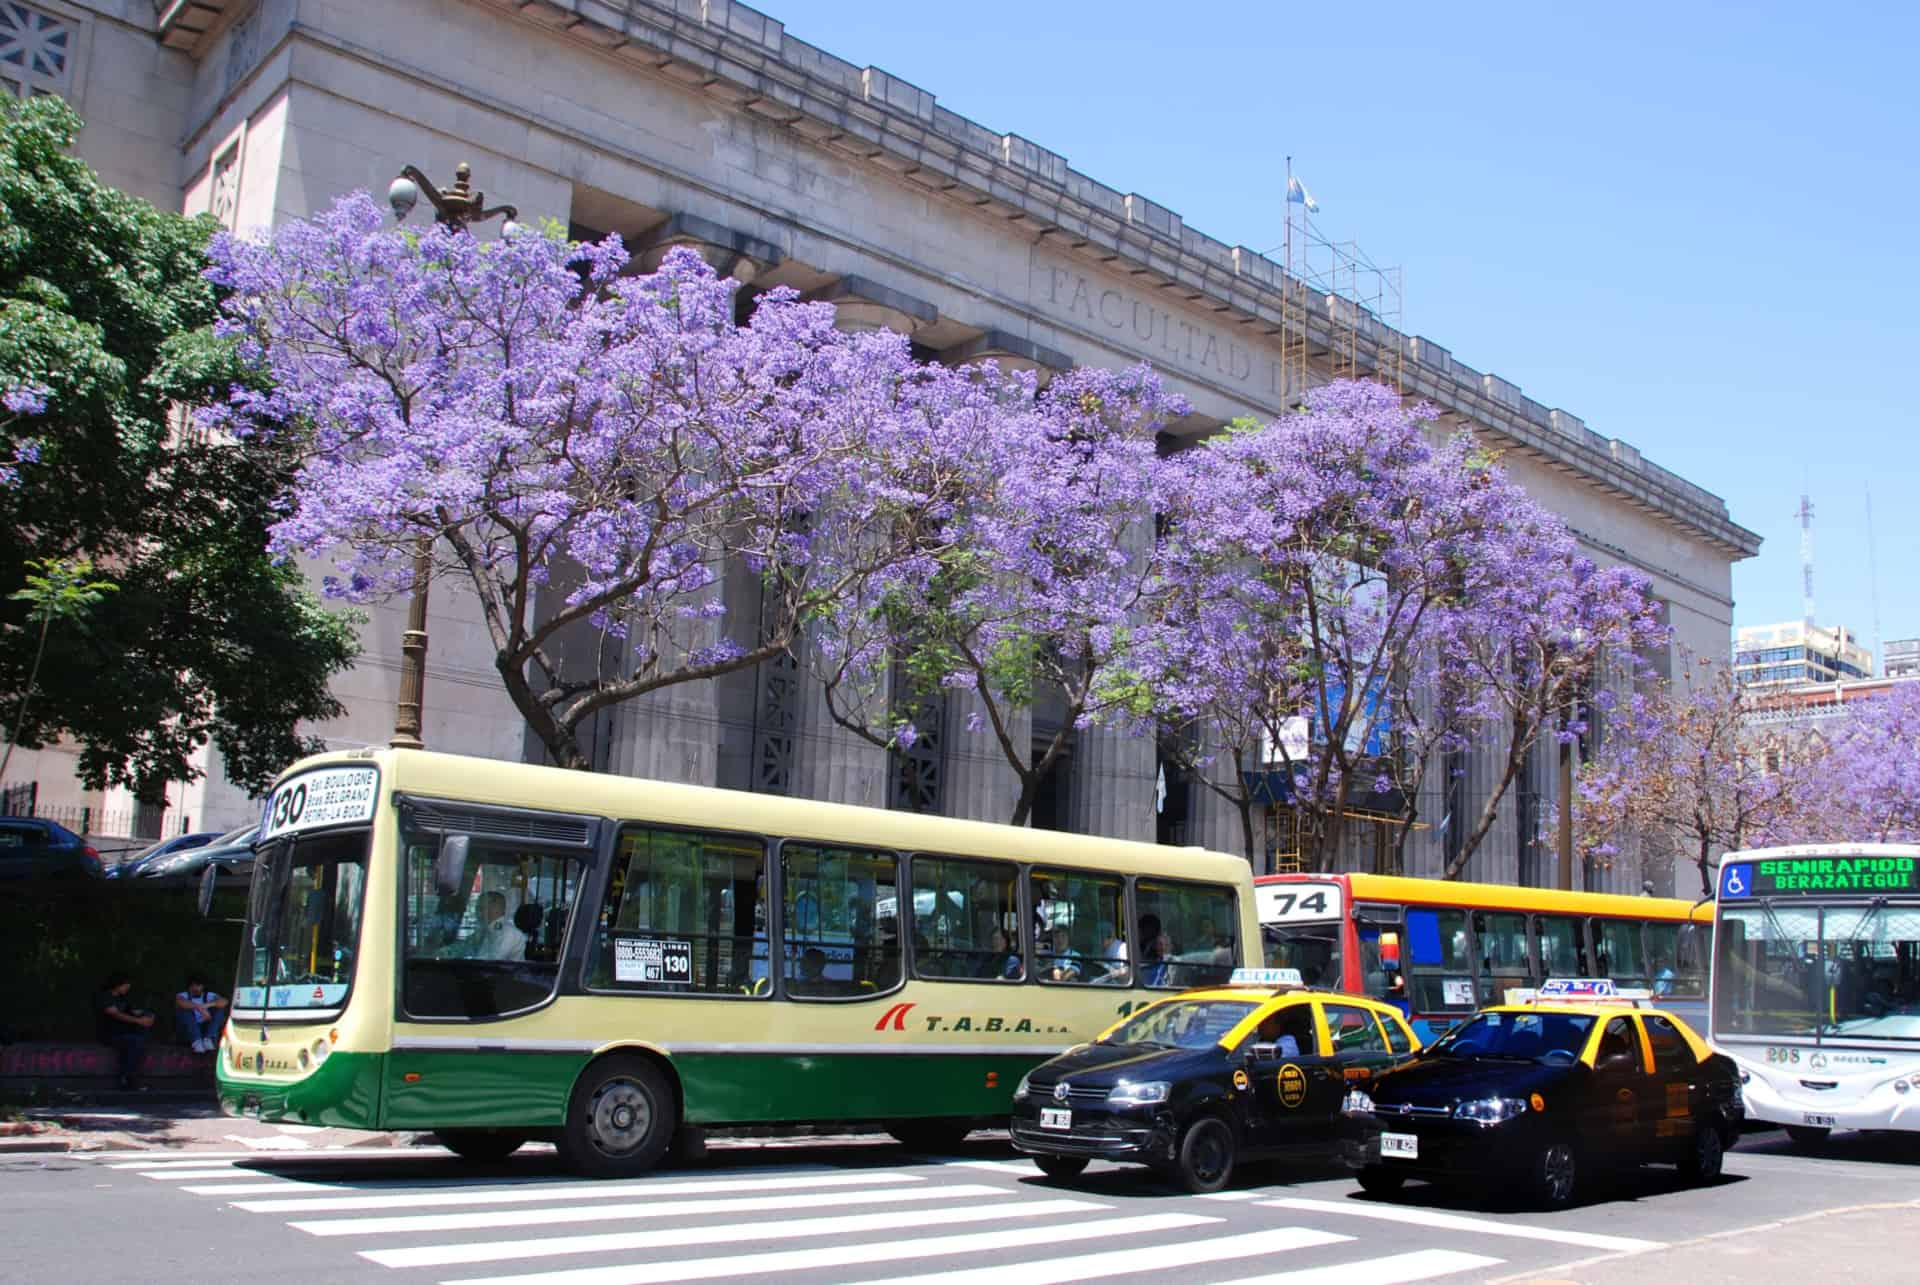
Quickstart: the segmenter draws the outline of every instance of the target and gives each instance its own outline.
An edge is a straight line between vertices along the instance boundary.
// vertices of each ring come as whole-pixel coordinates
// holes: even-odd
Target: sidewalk
[[[93,1093],[85,1103],[17,1108],[10,1119],[0,1119],[0,1159],[23,1154],[123,1150],[252,1150],[265,1154],[349,1148],[360,1149],[411,1146],[432,1136],[407,1132],[375,1132],[274,1124],[222,1115],[207,1090],[188,1093]]]

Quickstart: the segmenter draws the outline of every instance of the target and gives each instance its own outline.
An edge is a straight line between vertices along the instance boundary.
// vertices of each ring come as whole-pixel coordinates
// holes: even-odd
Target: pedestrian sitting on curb
[[[227,1013],[228,1002],[223,996],[209,990],[204,976],[196,973],[189,976],[186,989],[175,995],[177,1037],[189,1045],[194,1053],[212,1053],[216,1048]]]
[[[131,979],[125,972],[117,971],[109,974],[101,990],[95,993],[93,1003],[98,1039],[116,1052],[119,1088],[133,1090],[141,1088],[138,1077],[143,1062],[148,1033],[155,1019],[151,1012],[137,1007],[130,1001]]]

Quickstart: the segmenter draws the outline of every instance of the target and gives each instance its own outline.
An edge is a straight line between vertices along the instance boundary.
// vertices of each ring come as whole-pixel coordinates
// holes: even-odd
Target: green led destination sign
[[[1887,894],[1920,891],[1920,860],[1910,857],[1859,857],[1782,858],[1727,863],[1722,868],[1719,888],[1721,900],[1783,895],[1838,894]]]

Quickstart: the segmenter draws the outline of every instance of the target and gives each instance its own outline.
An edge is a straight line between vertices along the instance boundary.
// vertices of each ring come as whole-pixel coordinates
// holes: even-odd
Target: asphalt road
[[[945,1285],[1032,1285],[1054,1281],[1121,1279],[1367,1285],[1430,1280],[1703,1281],[1721,1279],[1698,1259],[1719,1247],[1743,1260],[1725,1279],[1780,1265],[1808,1240],[1796,1227],[1849,1227],[1838,1243],[1817,1245],[1820,1281],[1920,1279],[1920,1207],[1886,1207],[1920,1200],[1920,1147],[1913,1139],[1841,1138],[1812,1156],[1791,1153],[1779,1134],[1750,1135],[1714,1187],[1683,1189],[1669,1169],[1647,1169],[1594,1188],[1579,1208],[1552,1215],[1501,1208],[1499,1194],[1412,1186],[1394,1203],[1365,1198],[1350,1179],[1327,1170],[1248,1169],[1218,1197],[1177,1195],[1139,1168],[1097,1165],[1070,1186],[1048,1182],[1003,1144],[983,1134],[961,1154],[933,1162],[889,1144],[719,1143],[703,1163],[624,1182],[586,1182],[561,1173],[551,1152],[527,1151],[505,1165],[476,1170],[433,1147],[378,1151],[77,1153],[0,1159],[0,1206],[7,1231],[0,1281],[147,1282],[512,1282],[564,1285],[755,1278],[827,1282],[937,1279]]]

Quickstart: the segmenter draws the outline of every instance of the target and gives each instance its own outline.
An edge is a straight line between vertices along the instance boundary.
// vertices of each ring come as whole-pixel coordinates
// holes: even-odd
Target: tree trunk
[[[556,719],[548,706],[537,697],[528,681],[523,667],[503,658],[496,663],[507,693],[528,726],[541,741],[556,766],[576,770],[591,770],[591,764],[577,744],[574,724]]]
[[[1256,840],[1253,819],[1253,808],[1251,798],[1243,793],[1237,805],[1241,822],[1245,854],[1250,866],[1258,873],[1257,867]]]
[[[42,661],[52,617],[50,613],[43,617],[43,626],[25,689],[22,694],[19,711],[14,729],[3,754],[0,754],[0,782],[4,782],[6,769],[23,728],[29,704],[37,679],[37,673]]]
[[[1027,826],[1033,806],[1036,801],[1042,774],[1038,772],[1017,771],[1021,781],[1021,791],[1009,821],[1014,826]]]

